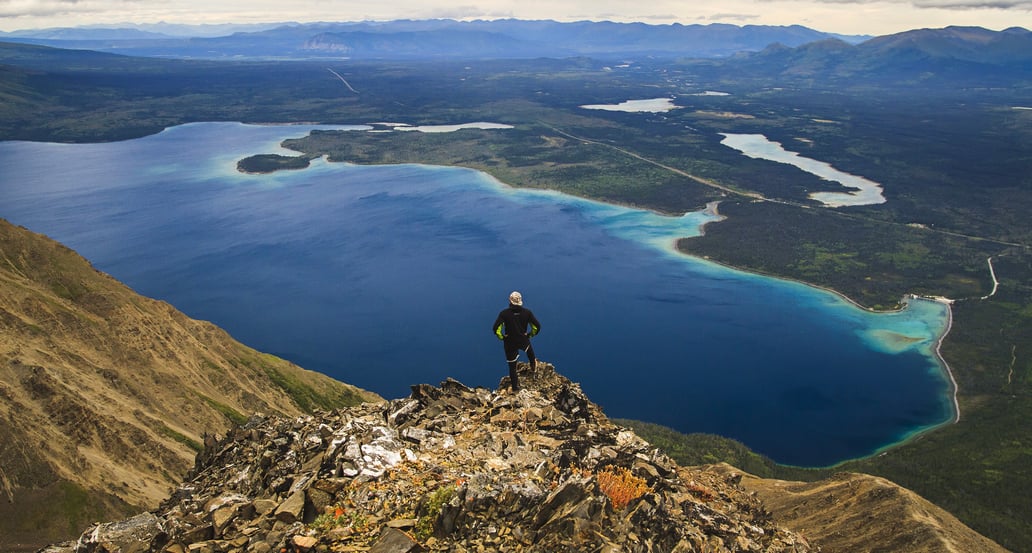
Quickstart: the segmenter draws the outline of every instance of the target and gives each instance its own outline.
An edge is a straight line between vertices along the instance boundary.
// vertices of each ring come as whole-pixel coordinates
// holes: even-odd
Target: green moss
[[[197,395],[210,406],[225,416],[236,425],[242,425],[249,419],[247,417],[228,405],[223,404],[213,399],[202,394]]]
[[[61,510],[61,516],[70,520],[74,520],[81,516],[86,510],[90,502],[90,495],[85,489],[72,482],[62,481],[59,486],[63,499],[59,506]]]
[[[214,372],[221,374],[225,374],[226,370],[221,366],[217,364],[205,356],[202,361],[203,366],[207,369]]]
[[[45,531],[55,526],[55,522],[61,522],[58,526],[62,526],[71,534],[81,531],[83,527],[96,518],[105,514],[103,510],[97,507],[95,495],[75,483],[67,481],[59,481],[56,486],[54,493],[46,504],[40,504],[38,509],[31,509],[26,513],[30,515],[25,522],[28,529],[39,531]]]
[[[363,400],[360,396],[342,384],[334,382],[327,385],[325,393],[303,381],[296,375],[278,369],[274,366],[274,362],[284,362],[273,356],[263,354],[255,361],[272,382],[281,389],[304,411],[311,412],[317,409],[323,409],[327,410],[360,404]]]
[[[189,447],[192,451],[199,452],[203,450],[203,445],[199,442],[179,432],[174,430],[163,423],[160,423],[158,429],[161,434]]]
[[[453,485],[449,485],[434,490],[426,499],[421,509],[422,514],[418,519],[415,528],[415,537],[421,541],[425,541],[433,535],[435,524],[444,506],[454,498],[457,492],[457,488]]]

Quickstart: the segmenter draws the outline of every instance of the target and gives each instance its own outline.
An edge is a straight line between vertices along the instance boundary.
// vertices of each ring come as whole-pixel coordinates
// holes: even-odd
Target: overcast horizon
[[[477,4],[455,5],[437,1],[399,0],[390,4],[365,0],[295,0],[287,4],[277,0],[171,0],[159,3],[148,0],[0,0],[0,31],[100,25],[168,23],[177,24],[224,24],[383,21],[402,19],[550,19],[558,21],[592,20],[657,24],[696,24],[725,23],[739,25],[801,25],[825,32],[855,35],[883,35],[921,28],[939,28],[949,26],[979,26],[995,30],[1016,27],[1032,28],[1032,0],[699,0],[691,4],[672,0],[657,0],[647,4],[626,0],[568,0],[560,2],[537,0],[483,0]]]

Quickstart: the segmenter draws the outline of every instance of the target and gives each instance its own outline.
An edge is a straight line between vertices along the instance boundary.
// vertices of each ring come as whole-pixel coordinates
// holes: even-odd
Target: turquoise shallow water
[[[194,317],[215,321],[245,343],[390,397],[406,396],[410,384],[454,377],[471,385],[495,386],[506,370],[502,350],[488,328],[511,290],[519,288],[544,325],[535,345],[539,355],[575,381],[611,416],[644,419],[689,432],[709,432],[733,437],[783,463],[823,465],[873,452],[954,416],[949,383],[932,350],[947,321],[944,305],[918,300],[903,312],[872,315],[833,294],[796,283],[749,275],[675,253],[671,243],[713,217],[699,213],[675,218],[546,192],[515,190],[473,170],[409,165],[362,167],[318,161],[308,170],[249,176],[235,171],[235,161],[250,154],[278,152],[281,139],[303,135],[309,127],[269,127],[205,123],[181,126],[147,138],[111,144],[71,145],[0,142],[0,216],[62,241],[143,294],[167,300]]]

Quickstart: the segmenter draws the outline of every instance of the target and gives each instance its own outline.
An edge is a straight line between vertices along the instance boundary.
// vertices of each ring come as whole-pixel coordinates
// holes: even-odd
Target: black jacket
[[[495,321],[493,327],[493,331],[499,339],[506,339],[508,340],[517,339],[521,340],[527,337],[532,337],[538,333],[541,325],[530,310],[521,306],[512,305],[501,311]]]

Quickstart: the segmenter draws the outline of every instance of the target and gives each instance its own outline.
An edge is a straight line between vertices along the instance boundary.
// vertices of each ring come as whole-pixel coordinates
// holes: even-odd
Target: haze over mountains
[[[930,80],[946,86],[963,84],[988,86],[1002,84],[997,80],[980,82],[979,79],[1028,79],[1032,72],[1032,32],[1022,28],[1012,28],[998,32],[975,27],[950,27],[943,29],[923,29],[874,38],[855,45],[833,39],[813,42],[793,48],[782,44],[774,44],[757,53],[741,55],[737,61],[750,78],[792,78],[819,79],[824,83],[866,75],[876,75],[885,79],[905,77],[907,85]]]
[[[290,24],[253,32],[240,32],[218,37],[172,37],[132,28],[114,29],[48,29],[0,34],[0,39],[66,48],[87,49],[143,56],[219,59],[230,58],[343,58],[357,60],[392,59],[473,59],[596,56],[719,57],[743,51],[758,51],[773,43],[796,46],[829,37],[856,43],[869,37],[839,35],[817,31],[803,26],[739,26],[724,24],[696,25],[649,25],[641,23],[528,21],[518,20],[475,21],[424,20],[414,21]]]
[[[704,72],[706,63],[718,64],[721,70],[734,69],[745,80],[782,79],[829,82],[868,82],[946,86],[1003,86],[1032,79],[1032,31],[1016,27],[997,32],[977,27],[949,27],[942,29],[922,29],[878,37],[833,35],[800,26],[652,25],[638,23],[526,21],[516,20],[478,21],[427,20],[421,21],[291,24],[210,37],[219,30],[231,31],[242,27],[228,26],[121,28],[59,28],[0,33],[0,41],[137,56],[188,59],[334,60],[338,61],[510,59],[583,57],[622,62],[649,59],[695,60],[695,68]],[[9,48],[0,55],[0,62],[16,65],[39,62],[40,51],[20,52]],[[196,35],[187,36],[158,33],[151,28]]]

